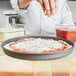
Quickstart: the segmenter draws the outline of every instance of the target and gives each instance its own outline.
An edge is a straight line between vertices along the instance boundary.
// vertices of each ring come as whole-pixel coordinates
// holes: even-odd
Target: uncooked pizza
[[[30,39],[26,39],[15,42],[12,42],[4,46],[5,47],[8,49],[13,50],[11,51],[16,51],[26,53],[46,53],[51,52],[64,51],[72,46],[70,45],[64,41],[60,40],[47,39],[37,38],[28,38]]]

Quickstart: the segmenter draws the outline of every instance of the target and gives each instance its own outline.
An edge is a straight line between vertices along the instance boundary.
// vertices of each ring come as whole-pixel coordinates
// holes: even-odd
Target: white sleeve
[[[23,16],[22,14],[22,19],[23,23],[27,24],[25,26],[26,33],[35,34],[39,34],[40,32],[41,24],[40,26],[41,22],[41,15],[42,9],[40,3],[39,3],[36,1],[32,1],[30,4],[29,9],[28,7],[27,11]]]
[[[19,12],[20,17],[20,21],[25,24],[24,29],[25,27],[26,34],[38,34],[40,31],[40,27],[41,17],[41,13],[42,9],[40,3],[39,3],[36,1],[32,1],[27,9],[26,11],[26,9],[22,9],[22,10],[18,8],[18,0],[12,0],[10,1],[13,8],[17,10],[19,9],[18,14]]]
[[[72,25],[74,25],[74,22],[72,17],[72,13],[70,9],[67,4],[66,0],[65,1],[61,11],[61,24]]]

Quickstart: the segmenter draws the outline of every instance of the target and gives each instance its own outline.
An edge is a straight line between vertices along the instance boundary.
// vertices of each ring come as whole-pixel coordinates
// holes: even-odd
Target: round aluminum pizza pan
[[[6,54],[13,57],[22,59],[31,60],[46,60],[60,58],[68,55],[73,51],[74,43],[72,41],[65,39],[56,37],[46,36],[21,36],[23,37],[18,37],[9,39],[5,41],[1,44],[1,46],[3,49],[3,50],[5,53]],[[4,47],[5,45],[11,42],[15,42],[23,39],[28,39],[29,38],[36,38],[49,39],[58,40],[62,40],[66,42],[70,45],[72,46],[72,47],[64,51],[60,51],[47,53],[26,53],[20,52],[12,51]]]

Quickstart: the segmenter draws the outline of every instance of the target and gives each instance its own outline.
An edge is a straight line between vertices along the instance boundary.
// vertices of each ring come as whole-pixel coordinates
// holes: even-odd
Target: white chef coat
[[[14,9],[14,10],[18,11],[19,15],[20,13],[21,18],[20,18],[23,23],[25,23],[25,28],[26,34],[48,34],[56,32],[55,31],[55,29],[57,25],[58,24],[73,25],[74,25],[73,19],[72,18],[72,14],[69,7],[68,6],[66,2],[66,0],[58,0],[58,10],[56,14],[51,16],[52,17],[45,16],[45,15],[40,4],[40,2],[39,4],[36,0],[32,1],[27,9],[19,9],[18,4],[18,0],[10,0],[11,4]]]

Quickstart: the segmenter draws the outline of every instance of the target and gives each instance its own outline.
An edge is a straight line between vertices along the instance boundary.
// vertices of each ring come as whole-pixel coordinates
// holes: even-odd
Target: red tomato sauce
[[[23,42],[27,41],[25,40],[21,40],[21,41],[10,43],[9,46],[13,51],[17,51],[25,53],[37,53],[37,51],[29,51],[25,48],[17,48],[14,46],[13,45]],[[53,48],[53,50],[44,50],[40,52],[43,53],[54,52],[61,51],[65,51],[63,50],[67,49],[67,44],[62,41],[60,41],[58,42],[64,45],[64,46],[58,49]],[[43,39],[46,40],[50,40],[48,39]]]
[[[64,38],[70,40],[74,42],[76,42],[76,30],[72,30],[64,29],[66,30],[62,29],[56,29],[56,36],[62,38]]]

